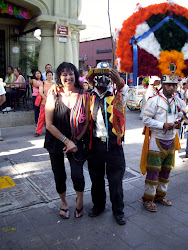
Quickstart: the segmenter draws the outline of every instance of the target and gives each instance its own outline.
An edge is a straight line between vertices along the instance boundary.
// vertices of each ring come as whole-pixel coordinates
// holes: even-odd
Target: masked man
[[[112,69],[107,69],[108,65],[104,63],[100,63],[97,69],[91,69],[87,76],[91,81],[90,77],[93,77],[95,85],[94,89],[90,93],[90,111],[91,115],[90,130],[90,147],[92,150],[92,154],[88,161],[89,172],[92,183],[91,191],[93,206],[89,213],[89,217],[95,217],[104,211],[106,202],[105,181],[105,172],[109,183],[110,198],[112,205],[112,209],[114,217],[117,223],[121,225],[125,224],[123,196],[122,182],[125,170],[125,160],[122,145],[122,141],[124,137],[125,125],[125,108],[128,90],[128,86],[124,84],[124,81],[116,70]],[[116,89],[112,88],[111,81],[116,85]]]

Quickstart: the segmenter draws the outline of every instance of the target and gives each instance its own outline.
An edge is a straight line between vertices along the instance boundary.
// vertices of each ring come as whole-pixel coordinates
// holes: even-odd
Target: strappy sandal
[[[79,218],[83,216],[83,207],[80,209],[76,208],[74,213],[75,217],[75,218]]]
[[[172,204],[167,198],[163,197],[158,197],[154,199],[156,200],[155,201],[160,203],[166,206],[171,206]]]
[[[65,209],[61,208],[60,211],[63,211],[66,215],[64,215],[58,214],[62,217],[61,218],[65,219],[69,219],[70,217],[70,215],[66,216],[68,212],[69,212],[69,209]]]
[[[152,201],[146,201],[144,202],[143,203],[144,207],[149,211],[152,212],[156,212],[157,210],[156,204]]]

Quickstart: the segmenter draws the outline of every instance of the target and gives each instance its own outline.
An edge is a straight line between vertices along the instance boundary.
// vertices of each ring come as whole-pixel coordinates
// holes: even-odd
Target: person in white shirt
[[[177,87],[178,79],[178,75],[163,75],[162,82],[163,92],[151,98],[149,98],[145,106],[143,118],[143,123],[145,126],[150,128],[150,132],[149,149],[147,156],[147,167],[146,165],[147,173],[145,183],[145,188],[143,198],[142,196],[144,206],[148,211],[155,212],[157,211],[157,207],[154,201],[159,202],[164,205],[171,206],[171,202],[164,196],[166,196],[169,179],[170,172],[172,168],[174,158],[175,142],[176,129],[180,128],[181,124],[179,120],[180,111],[185,111],[185,103],[178,97],[173,95]],[[144,151],[146,148],[143,147]]]
[[[6,92],[3,85],[3,82],[0,81],[0,107],[6,100],[5,92],[6,94]],[[0,131],[0,141],[3,141],[3,137],[1,135],[1,129]]]
[[[52,66],[50,64],[46,64],[45,68],[45,72],[42,73],[42,78],[45,82],[47,80],[46,75],[46,74],[48,71],[52,71],[53,73],[53,78],[52,82],[55,83],[55,74],[52,70]]]

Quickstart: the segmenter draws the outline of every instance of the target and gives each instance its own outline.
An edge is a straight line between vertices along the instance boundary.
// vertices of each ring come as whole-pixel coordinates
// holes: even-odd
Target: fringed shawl
[[[85,110],[85,105],[87,101],[88,97],[89,96],[87,92],[85,92],[82,90],[79,91],[79,92],[75,106],[72,108],[70,116],[70,122],[72,134],[72,138],[74,139],[78,138],[77,137],[81,132],[86,119]]]

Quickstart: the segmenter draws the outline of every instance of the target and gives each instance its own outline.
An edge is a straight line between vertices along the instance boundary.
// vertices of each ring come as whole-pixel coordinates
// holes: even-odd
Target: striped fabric
[[[72,138],[75,139],[76,139],[79,134],[81,133],[84,123],[86,119],[85,112],[85,103],[87,102],[88,94],[89,93],[82,91],[84,90],[80,90],[78,96],[75,106],[72,108],[70,116],[70,122],[72,134]]]

